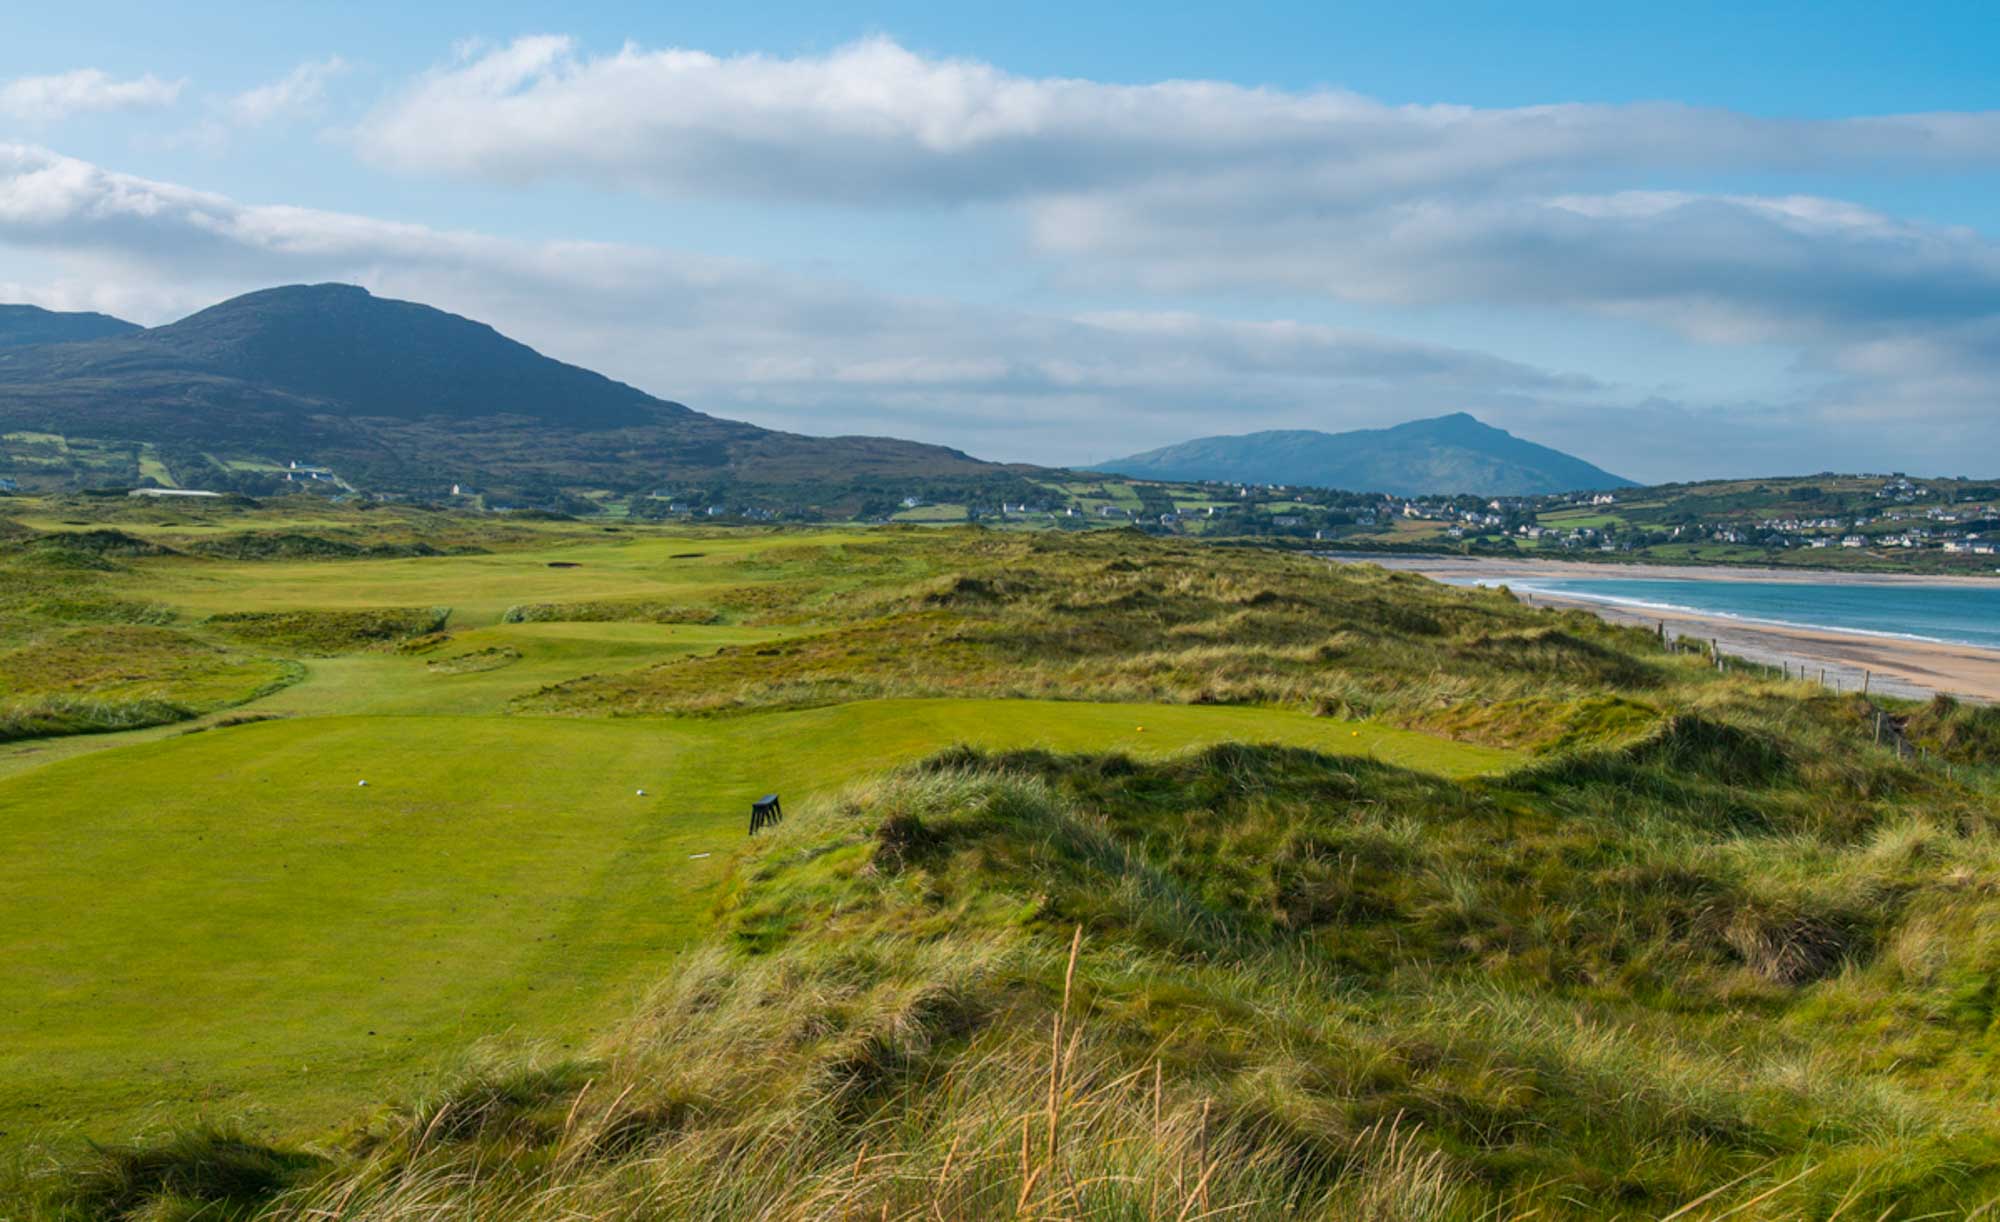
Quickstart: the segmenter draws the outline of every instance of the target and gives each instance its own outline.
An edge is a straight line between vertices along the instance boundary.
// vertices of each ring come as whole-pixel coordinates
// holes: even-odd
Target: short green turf
[[[587,720],[444,716],[293,718],[165,738],[47,765],[0,782],[0,1036],[0,1125],[8,1140],[74,1122],[92,1136],[119,1136],[169,1114],[244,1115],[281,1132],[325,1124],[481,1036],[583,1039],[594,1020],[622,1015],[667,954],[699,933],[723,859],[744,841],[748,802],[770,789],[796,801],[952,744],[1165,754],[1226,740],[1269,741],[1365,755],[1445,774],[1465,774],[1504,766],[1508,753],[1392,729],[1273,710],[1047,702],[897,700],[723,719]],[[439,681],[477,683],[502,670]]]
[[[150,571],[135,580],[157,597],[200,614],[304,608],[329,609],[435,605],[453,608],[453,626],[497,624],[508,607],[519,604],[647,597],[687,599],[734,588],[747,580],[735,563],[780,544],[798,541],[748,533],[737,539],[691,539],[655,535],[645,539],[571,543],[550,548],[489,554],[356,561],[333,565],[321,561],[221,563]],[[815,545],[831,546],[860,540],[863,536],[826,533],[812,536]]]
[[[794,803],[955,744],[1162,756],[1230,740],[1305,746],[1453,777],[1505,768],[1519,755],[1402,729],[1255,705],[951,699],[878,700],[721,717],[518,716],[522,697],[550,686],[823,631],[849,612],[797,601],[922,581],[982,545],[974,534],[934,549],[852,532],[691,532],[522,523],[469,554],[380,559],[239,561],[200,554],[139,560],[91,576],[95,592],[172,611],[176,631],[205,632],[219,613],[451,607],[447,638],[294,659],[304,679],[260,699],[183,725],[0,745],[0,1020],[0,1147],[64,1133],[112,1140],[195,1115],[244,1120],[258,1131],[311,1137],[408,1088],[483,1038],[581,1044],[624,1015],[678,949],[705,934],[725,859],[743,845],[748,801],[772,789]],[[723,609],[717,623],[504,622],[510,606],[631,600]],[[197,519],[153,523],[150,505],[127,510],[118,526],[186,548],[220,533]],[[338,516],[259,514],[239,526],[365,539]]]

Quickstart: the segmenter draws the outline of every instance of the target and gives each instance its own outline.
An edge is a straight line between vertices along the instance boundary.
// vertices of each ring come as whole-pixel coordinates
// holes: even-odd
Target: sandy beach
[[[1538,593],[1529,596],[1536,604],[1583,608],[1610,621],[1652,628],[1664,624],[1670,635],[1717,641],[1723,653],[1770,665],[1784,664],[1816,680],[1824,673],[1826,685],[1852,691],[1864,685],[1883,694],[1920,698],[1941,692],[1988,702],[2000,702],[2000,652],[1971,646],[1764,623],[1686,612],[1627,607],[1606,602]],[[1595,564],[1455,557],[1346,555],[1330,557],[1343,562],[1373,563],[1456,583],[1481,582],[1492,585],[1535,580],[1611,578],[1794,582],[1804,584],[1931,585],[1993,584],[1989,579],[1957,576],[1852,574],[1768,569]]]

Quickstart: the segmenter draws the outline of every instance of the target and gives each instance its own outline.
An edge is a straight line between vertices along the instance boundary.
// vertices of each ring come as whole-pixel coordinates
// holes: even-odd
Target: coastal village
[[[1921,479],[1902,474],[1813,476],[1624,488],[1535,496],[1401,495],[1277,484],[1155,481],[1088,472],[1050,472],[1040,477],[995,479],[988,488],[892,484],[858,493],[852,519],[879,524],[942,525],[976,523],[999,529],[1136,529],[1152,534],[1268,540],[1295,546],[1639,559],[1990,571],[2000,560],[2000,486],[1963,479]],[[0,438],[0,496],[56,490],[66,484],[171,500],[204,493],[324,497],[331,500],[422,501],[423,497],[372,490],[305,456],[266,459],[202,455],[194,468],[138,448],[54,435],[13,433]],[[752,525],[820,520],[822,510],[772,491],[654,487],[635,492],[587,491],[562,508],[571,515]],[[519,507],[446,471],[431,499],[442,506],[505,512]]]
[[[1325,544],[1478,551],[1693,555],[1746,558],[1753,553],[1828,553],[1869,556],[1993,557],[2000,554],[2000,487],[1963,480],[1917,481],[1900,475],[1822,476],[1786,480],[1670,486],[1526,497],[1400,496],[1271,485],[1141,485],[1145,506],[1122,499],[1116,480],[1061,489],[1075,499],[1059,506],[1003,505],[991,517],[1008,520],[1046,514],[1091,523],[1109,521],[1158,533],[1272,537]]]

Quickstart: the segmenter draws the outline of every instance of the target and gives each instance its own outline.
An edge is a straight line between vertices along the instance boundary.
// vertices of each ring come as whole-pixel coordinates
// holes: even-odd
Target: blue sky
[[[0,297],[164,322],[232,293],[275,283],[341,278],[485,319],[540,348],[706,410],[806,432],[894,432],[1005,459],[1079,463],[1202,434],[1280,427],[1356,428],[1459,409],[1644,480],[1860,467],[2000,475],[2000,107],[1995,24],[1979,4],[1265,4],[1179,12],[1163,6],[1028,3],[969,12],[935,4],[702,6],[614,4],[205,4],[195,13],[124,2],[41,11],[0,40]]]

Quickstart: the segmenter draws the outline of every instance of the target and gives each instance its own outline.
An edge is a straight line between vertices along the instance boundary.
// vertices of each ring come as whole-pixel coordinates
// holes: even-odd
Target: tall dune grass
[[[676,960],[638,1013],[581,1053],[499,1048],[313,1153],[263,1152],[228,1134],[135,1150],[38,1182],[75,1217],[113,1215],[99,1186],[143,1179],[116,1159],[144,1159],[159,1190],[132,1216],[328,1218],[1254,1218],[1799,1217],[1957,1216],[2000,1196],[2000,1126],[1948,1081],[1881,1060],[1882,1040],[1962,1068],[1929,1033],[1952,1018],[1998,899],[1967,881],[1995,865],[1993,833],[1962,823],[1975,807],[1941,792],[1936,814],[1885,817],[1860,840],[1782,824],[1795,782],[1781,778],[1744,792],[1767,816],[1756,829],[1677,818],[1673,802],[1601,789],[1594,768],[1449,784],[1358,761],[1235,745],[1148,765],[1108,758],[950,753],[799,813],[737,863],[709,944]],[[252,1199],[199,1188],[208,1159],[280,1170]],[[1860,916],[1832,961],[1793,962],[1846,913]],[[1554,791],[1576,806],[1554,819],[1508,808]],[[1644,744],[1624,753],[1631,768],[1674,770]]]

